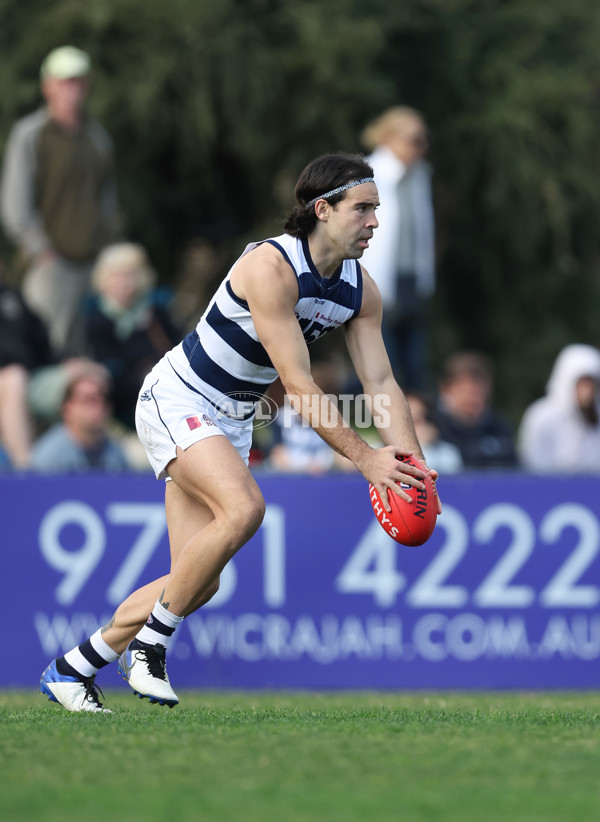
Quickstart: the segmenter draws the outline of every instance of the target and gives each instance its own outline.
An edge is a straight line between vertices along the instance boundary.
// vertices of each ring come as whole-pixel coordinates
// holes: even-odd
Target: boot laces
[[[95,675],[91,677],[83,679],[83,684],[85,685],[84,700],[88,701],[102,709],[103,709],[103,703],[101,703],[98,694],[98,690],[104,699],[106,699],[100,687],[95,685]]]
[[[167,677],[166,672],[166,648],[158,643],[153,646],[149,646],[136,650],[136,658],[146,663],[150,674],[154,678],[160,679],[166,681]]]

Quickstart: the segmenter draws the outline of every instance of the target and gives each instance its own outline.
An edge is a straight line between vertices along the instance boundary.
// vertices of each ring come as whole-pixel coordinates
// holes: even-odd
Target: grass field
[[[0,819],[10,822],[25,820],[105,822],[116,818],[133,822],[184,822],[190,820],[259,822],[313,820],[332,822],[368,822],[430,820],[445,822],[598,822],[600,818],[600,693],[489,694],[357,693],[328,694],[230,693],[181,692],[182,704],[173,710],[151,706],[122,691],[106,693],[112,716],[69,714],[34,692],[0,692]]]

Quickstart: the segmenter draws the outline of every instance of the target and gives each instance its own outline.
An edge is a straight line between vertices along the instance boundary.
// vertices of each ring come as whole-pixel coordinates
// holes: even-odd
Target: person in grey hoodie
[[[546,396],[537,400],[525,410],[521,423],[518,436],[518,445],[523,466],[530,471],[546,473],[600,473],[600,350],[590,345],[572,344],[565,347],[558,355],[548,382]]]

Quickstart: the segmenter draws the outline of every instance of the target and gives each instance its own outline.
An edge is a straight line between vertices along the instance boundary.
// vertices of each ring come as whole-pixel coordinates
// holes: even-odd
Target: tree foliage
[[[600,293],[598,266],[599,163],[597,159],[600,7],[587,0],[404,0],[403,4],[382,0],[217,0],[97,0],[85,4],[77,0],[0,0],[2,62],[0,66],[0,148],[14,119],[30,110],[39,101],[38,72],[42,57],[55,46],[70,42],[90,52],[95,68],[91,108],[112,134],[117,150],[121,194],[128,235],[146,244],[166,279],[176,272],[185,246],[192,238],[207,237],[231,257],[247,237],[255,238],[279,231],[296,175],[310,158],[329,150],[360,150],[359,133],[368,120],[388,105],[404,102],[423,111],[434,136],[432,150],[439,235],[439,287],[432,310],[432,369],[435,374],[444,355],[458,346],[484,349],[497,362],[498,402],[517,419],[525,404],[542,391],[551,364],[560,347],[575,340],[600,344],[597,315]]]

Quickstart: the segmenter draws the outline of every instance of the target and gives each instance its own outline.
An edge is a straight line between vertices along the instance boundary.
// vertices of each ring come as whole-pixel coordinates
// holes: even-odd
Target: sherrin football
[[[399,483],[404,491],[412,498],[412,502],[408,503],[391,490],[387,488],[388,500],[392,510],[388,513],[384,507],[379,493],[372,484],[369,484],[370,499],[376,518],[384,530],[397,542],[406,546],[418,546],[424,544],[432,534],[437,520],[437,493],[435,484],[428,473],[424,480],[425,489],[419,489],[404,483]],[[419,460],[412,456],[397,457],[402,462],[407,463],[425,471],[425,467]]]

